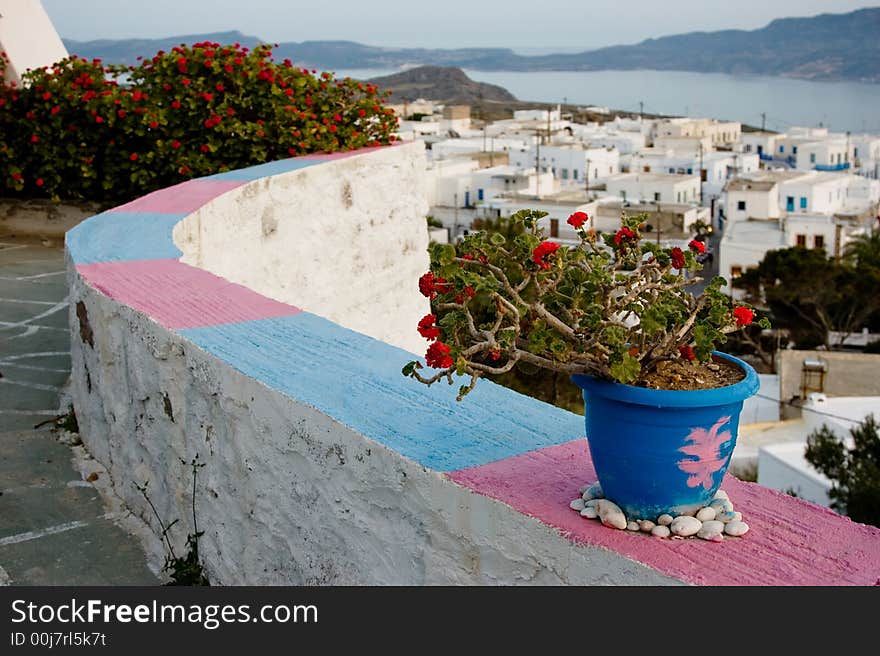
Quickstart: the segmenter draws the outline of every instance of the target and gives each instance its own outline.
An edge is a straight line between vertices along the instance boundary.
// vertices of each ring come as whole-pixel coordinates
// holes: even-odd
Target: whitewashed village
[[[729,285],[724,290],[736,297],[743,294],[729,283],[760,263],[769,251],[797,246],[823,250],[830,256],[839,256],[854,237],[868,233],[880,223],[880,135],[830,132],[827,128],[794,127],[783,133],[744,129],[740,123],[703,118],[614,117],[608,108],[590,107],[592,114],[607,114],[609,120],[577,124],[563,107],[513,111],[513,118],[488,122],[472,119],[469,105],[442,105],[422,100],[392,106],[399,117],[400,139],[425,141],[428,160],[429,228],[433,241],[457,240],[487,220],[494,221],[525,207],[546,211],[543,227],[550,238],[563,244],[579,241],[566,219],[574,212],[587,212],[591,229],[602,232],[618,230],[621,215],[646,214],[646,233],[663,245],[684,247],[695,237],[707,245],[702,277],[723,276]],[[731,471],[764,485],[829,507],[831,482],[803,457],[808,435],[824,425],[845,441],[851,439],[849,430],[871,413],[880,417],[880,380],[875,355],[860,352],[862,347],[880,338],[865,331],[835,337],[840,350],[804,351],[786,347],[784,336],[769,373],[762,374],[759,395],[746,401]]]

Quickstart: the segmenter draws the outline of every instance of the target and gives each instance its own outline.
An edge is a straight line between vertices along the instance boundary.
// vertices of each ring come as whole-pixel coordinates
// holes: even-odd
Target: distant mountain
[[[410,101],[420,98],[437,101],[448,104],[469,104],[487,102],[517,102],[516,97],[502,87],[490,84],[476,82],[470,79],[459,67],[420,66],[397,74],[372,78],[369,81],[394,92],[392,102]]]
[[[842,14],[822,14],[814,17],[776,19],[762,29],[697,32],[646,40],[634,45],[608,47],[579,53],[524,56],[503,48],[432,49],[416,48],[383,48],[347,41],[308,41],[300,43],[282,43],[274,50],[277,58],[289,57],[300,66],[330,70],[409,67],[429,65],[500,71],[569,71],[646,69],[769,75],[821,80],[854,80],[880,83],[880,6]],[[150,56],[160,49],[167,49],[176,44],[207,40],[229,43],[236,41],[251,47],[261,40],[236,32],[147,40],[65,42],[70,52],[89,57],[101,57],[109,61],[133,63],[137,55]]]
[[[189,45],[203,41],[218,42],[225,45],[238,42],[250,49],[264,41],[256,37],[245,35],[237,30],[217,33],[185,35],[152,39],[127,39],[121,40],[105,39],[89,41],[62,40],[69,54],[89,58],[99,58],[109,63],[137,64],[137,57],[151,57],[161,50],[169,51],[172,47],[184,44]]]

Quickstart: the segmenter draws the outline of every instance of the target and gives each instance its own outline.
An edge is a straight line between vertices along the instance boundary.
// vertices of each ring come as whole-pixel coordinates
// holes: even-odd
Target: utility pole
[[[699,151],[699,176],[700,204],[702,207],[704,201],[703,192],[703,147],[702,140],[698,141]]]
[[[454,224],[452,236],[452,243],[455,244],[457,240],[458,218],[458,203],[457,199],[458,197],[457,193],[454,193]]]
[[[643,116],[643,111],[644,103],[643,101],[639,101],[639,108],[640,106],[639,113],[639,117],[640,121],[642,120]]]
[[[585,183],[585,189],[587,196],[588,201],[589,199],[589,172],[591,161],[588,157],[586,160]]]
[[[536,199],[540,197],[539,189],[540,179],[540,129],[536,129],[536,158],[535,162],[536,176]]]
[[[762,111],[761,116],[762,120],[761,127],[761,132],[765,131],[766,117],[766,113]]]

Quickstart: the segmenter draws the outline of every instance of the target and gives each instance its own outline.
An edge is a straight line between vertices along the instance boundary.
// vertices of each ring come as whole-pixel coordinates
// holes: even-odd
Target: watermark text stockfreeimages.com
[[[239,623],[318,623],[318,610],[316,605],[296,604],[268,604],[253,608],[250,604],[177,604],[161,603],[156,600],[142,604],[110,604],[98,599],[78,600],[74,598],[68,602],[54,603],[36,603],[21,599],[13,600],[11,606],[11,620],[13,624],[89,623],[165,623],[198,624],[209,630],[218,629],[222,624]]]

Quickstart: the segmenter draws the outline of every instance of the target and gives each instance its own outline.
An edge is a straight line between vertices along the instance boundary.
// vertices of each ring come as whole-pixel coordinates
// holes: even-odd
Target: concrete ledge
[[[27,237],[39,237],[49,239],[64,239],[66,232],[72,229],[83,220],[95,214],[101,207],[96,203],[57,203],[45,200],[0,199],[0,235]]]
[[[178,185],[90,219],[68,234],[74,399],[85,443],[110,472],[117,490],[135,512],[156,525],[134,485],[149,480],[151,496],[164,520],[181,519],[180,543],[189,524],[190,480],[187,462],[197,454],[204,462],[196,501],[203,538],[200,549],[212,582],[219,584],[668,584],[753,585],[872,584],[880,580],[880,529],[860,525],[811,504],[731,479],[725,486],[753,527],[746,539],[716,543],[661,539],[603,528],[566,508],[578,485],[594,478],[580,417],[483,381],[463,404],[454,402],[455,389],[443,385],[428,389],[401,376],[400,367],[425,345],[404,335],[427,310],[425,299],[405,297],[427,265],[425,209],[421,194],[422,145],[410,144],[358,153],[286,160]],[[315,250],[332,242],[331,253],[346,249],[335,262],[315,257]]]

